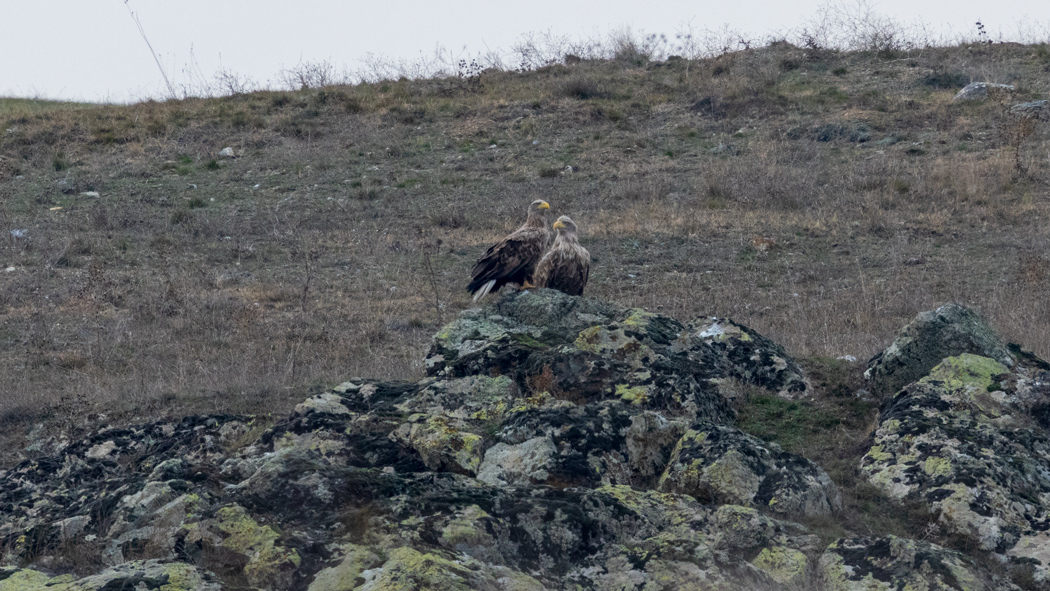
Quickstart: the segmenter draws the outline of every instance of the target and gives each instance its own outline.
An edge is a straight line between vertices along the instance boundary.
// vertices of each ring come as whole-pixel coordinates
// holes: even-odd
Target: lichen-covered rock
[[[891,536],[880,538],[839,539],[832,543],[820,558],[819,566],[823,589],[830,591],[892,591],[901,590],[1010,591],[1019,590],[1016,586],[989,573],[957,553],[930,543]]]
[[[216,588],[325,591],[400,589],[468,589],[532,591],[555,589],[679,590],[792,590],[817,588],[821,539],[786,519],[834,520],[839,496],[827,475],[813,463],[742,433],[730,424],[733,414],[719,390],[726,382],[742,383],[795,397],[809,390],[803,373],[777,344],[730,320],[705,318],[686,325],[664,316],[542,290],[512,294],[485,308],[466,312],[437,335],[428,361],[430,377],[416,383],[353,379],[303,400],[287,418],[275,422],[243,417],[201,417],[90,433],[45,456],[0,472],[0,545],[3,563],[27,568],[0,568],[0,591],[46,585],[48,590],[140,588],[174,591]],[[1040,430],[1050,417],[1040,360],[1017,349],[1015,369],[973,356],[946,361],[909,392],[932,396],[889,411],[886,417],[925,417],[910,439],[884,422],[871,458],[904,457],[957,445],[952,441],[923,440],[924,448],[908,451],[926,427],[942,435],[969,419],[981,445],[1003,455],[1002,439],[1028,448],[1013,455],[1034,484],[1043,481]],[[864,473],[902,481],[905,495],[964,486],[1000,495],[979,480],[988,474],[1019,486],[1023,478],[974,466],[952,482],[916,477],[912,465],[873,464]],[[1015,557],[1042,560],[1048,549],[1037,527],[1044,501],[1019,494],[1010,484],[1001,490],[1002,504],[1029,502],[1024,524],[997,530],[1017,535],[1014,544],[995,548]],[[893,580],[923,582],[936,562],[893,565]],[[986,516],[975,503],[942,506]],[[947,470],[934,458],[922,465],[936,476]],[[95,578],[50,574],[95,569]],[[983,450],[958,447],[980,461]],[[971,460],[940,454],[960,466]],[[944,427],[930,408],[948,416]]]
[[[1050,526],[1047,502],[1050,498],[1050,436],[1031,416],[1031,410],[1045,404],[1050,394],[1050,372],[1018,364],[1013,371],[995,359],[968,354],[947,358],[924,378],[902,390],[885,407],[871,448],[863,458],[861,469],[868,480],[896,499],[921,499],[930,505],[949,529],[974,539],[982,548],[1011,556],[1038,560],[1038,572],[1045,576],[1050,566],[1050,541],[1044,533]]]
[[[238,562],[243,562],[243,573],[249,584],[258,587],[286,588],[292,580],[291,576],[301,563],[301,559],[295,548],[287,548],[277,543],[281,535],[270,526],[261,525],[246,512],[244,508],[235,504],[219,509],[212,527],[222,533],[221,539],[204,539],[205,543],[215,543],[230,555],[239,557]]]
[[[766,444],[733,428],[701,423],[688,430],[676,444],[666,470],[659,480],[659,490],[689,494],[701,501],[759,507],[779,514],[801,516],[829,515],[842,505],[841,495],[833,482],[821,468],[806,459],[784,451],[772,444]]]
[[[126,562],[103,571],[98,574],[78,579],[70,575],[50,576],[32,569],[0,569],[0,591],[96,591],[137,590],[141,589],[163,591],[220,591],[225,588],[215,576],[192,565],[180,562],[165,562],[156,560]]]
[[[406,414],[398,405],[416,395],[424,385],[410,382],[390,382],[357,379],[342,383],[330,391],[310,398],[297,406],[292,416],[276,425],[261,435],[260,442],[266,451],[293,449],[315,453],[334,464],[358,467],[387,467],[400,472],[415,472],[427,470],[423,460],[412,447],[391,438],[390,434],[402,424]],[[239,474],[253,471],[256,466],[231,466],[231,470]]]
[[[437,539],[445,551],[456,551],[479,562],[531,575],[549,588],[616,588],[629,582],[661,589],[708,588],[719,589],[785,589],[788,581],[798,582],[798,573],[788,574],[798,567],[807,574],[820,543],[798,525],[777,521],[749,508],[728,505],[717,508],[703,505],[688,496],[635,490],[625,486],[557,490],[544,487],[487,487],[449,473],[438,479],[428,479],[425,490],[414,490],[418,484],[408,482],[404,500],[396,496],[389,501],[396,512],[383,522],[391,529],[382,536],[418,548],[418,541]],[[765,558],[753,563],[768,548]]]
[[[789,398],[799,397],[810,390],[810,386],[800,366],[779,345],[748,327],[736,323],[729,319],[713,317],[690,322],[683,342],[697,340],[708,344],[726,360],[729,376],[764,388]]]
[[[599,486],[605,484],[622,484],[650,488],[666,463],[678,434],[686,427],[679,421],[670,421],[649,411],[641,411],[617,400],[579,405],[567,405],[524,410],[511,414],[494,436],[499,447],[486,452],[485,464],[487,480],[516,481],[523,470],[530,472],[529,482],[557,486]],[[638,433],[647,418],[655,424],[645,450],[638,443]],[[517,456],[526,461],[524,465],[514,461]],[[519,454],[528,451],[527,457]]]
[[[136,540],[157,539],[167,534],[154,534],[148,523],[156,513],[167,514],[163,507],[200,482],[205,481],[217,462],[224,458],[235,432],[252,419],[226,416],[194,416],[175,422],[166,421],[118,429],[108,428],[90,434],[67,445],[58,455],[28,460],[0,473],[0,546],[6,548],[8,555],[26,559],[64,544],[76,544],[93,548],[84,552],[103,554],[102,546],[109,545],[111,555],[115,546],[109,542],[123,536],[127,546],[134,547]],[[147,480],[153,475],[158,478],[177,466],[179,478],[164,483],[152,482],[147,491]]]
[[[438,471],[449,471],[472,475],[477,474],[484,452],[482,437],[468,431],[457,429],[455,424],[443,415],[425,415],[417,414],[410,418],[410,422],[402,424],[394,434],[395,439],[416,450],[429,470]]]
[[[712,380],[734,377],[770,390],[796,393],[805,389],[806,383],[796,363],[778,346],[753,331],[724,319],[704,319],[685,325],[671,318],[637,309],[622,310],[597,301],[568,296],[552,289],[512,294],[485,308],[467,311],[436,335],[425,365],[431,376],[502,375],[513,379],[522,392],[537,394],[543,392],[578,403],[614,399],[671,416],[725,424],[732,414]]]
[[[879,392],[890,395],[924,376],[945,358],[968,353],[989,357],[1007,366],[1012,366],[1015,361],[1009,350],[983,319],[975,311],[955,303],[948,303],[933,311],[922,312],[898,333],[891,345],[870,360],[865,375]]]
[[[986,82],[973,82],[967,85],[958,92],[952,100],[956,102],[983,100],[987,99],[991,94],[997,92],[1006,93],[1013,92],[1016,88],[1012,85]]]
[[[658,483],[659,490],[687,494],[706,502],[725,503],[759,507],[778,514],[790,516],[826,516],[841,507],[841,495],[825,472],[807,459],[783,451],[774,445],[764,443],[735,429],[714,425],[698,425],[686,432],[677,443],[666,469]]]

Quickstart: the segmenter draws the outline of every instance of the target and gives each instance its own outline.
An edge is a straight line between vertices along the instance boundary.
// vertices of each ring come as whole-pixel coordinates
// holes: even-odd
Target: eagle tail
[[[482,298],[489,293],[496,283],[496,279],[492,279],[487,282],[481,286],[475,294],[473,298],[473,302],[477,302]]]

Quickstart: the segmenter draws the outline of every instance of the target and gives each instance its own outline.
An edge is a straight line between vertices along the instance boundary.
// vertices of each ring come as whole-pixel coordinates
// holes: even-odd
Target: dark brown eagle
[[[542,200],[536,200],[530,204],[526,221],[522,226],[488,249],[473,268],[467,290],[474,295],[473,301],[477,301],[489,293],[497,291],[509,283],[516,283],[524,287],[532,287],[533,274],[550,241],[550,231],[547,227],[546,214],[550,207],[548,203]]]
[[[588,280],[590,263],[590,253],[579,244],[577,237],[577,225],[567,216],[560,216],[553,226],[558,233],[552,246],[538,264],[535,275],[536,286],[555,289],[574,296],[582,295]]]

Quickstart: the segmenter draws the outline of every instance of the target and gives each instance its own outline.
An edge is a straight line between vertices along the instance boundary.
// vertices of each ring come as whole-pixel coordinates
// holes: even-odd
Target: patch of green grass
[[[52,166],[55,171],[62,171],[67,169],[70,167],[70,163],[63,152],[57,152],[52,159]]]
[[[741,409],[737,419],[739,428],[765,440],[777,443],[786,450],[797,453],[810,447],[813,439],[823,437],[826,432],[834,429],[842,424],[841,418],[828,410],[804,402],[789,400],[773,395],[757,395],[751,397]]]
[[[100,108],[96,104],[34,99],[8,98],[0,98],[0,116],[14,118],[65,110],[78,110],[94,108]]]

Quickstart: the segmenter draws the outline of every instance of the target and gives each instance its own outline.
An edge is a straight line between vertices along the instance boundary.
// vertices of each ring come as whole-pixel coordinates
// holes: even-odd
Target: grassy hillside
[[[355,375],[417,379],[430,334],[471,303],[464,289],[471,265],[486,247],[522,222],[527,204],[539,196],[576,220],[596,261],[587,294],[676,316],[727,315],[764,333],[799,357],[869,356],[885,346],[893,333],[918,312],[952,299],[976,307],[1007,337],[1050,357],[1049,124],[1028,125],[1008,113],[1013,103],[1046,98],[1050,89],[1048,46],[982,45],[879,54],[805,50],[783,43],[704,59],[576,61],[525,72],[490,71],[460,78],[397,81],[114,107],[0,100],[0,340],[0,416],[19,433],[42,419],[68,427],[100,413],[112,420],[198,412],[283,412],[309,388]],[[953,94],[973,79],[1016,84],[1017,91],[977,103],[952,103]],[[229,145],[236,158],[217,155]]]

